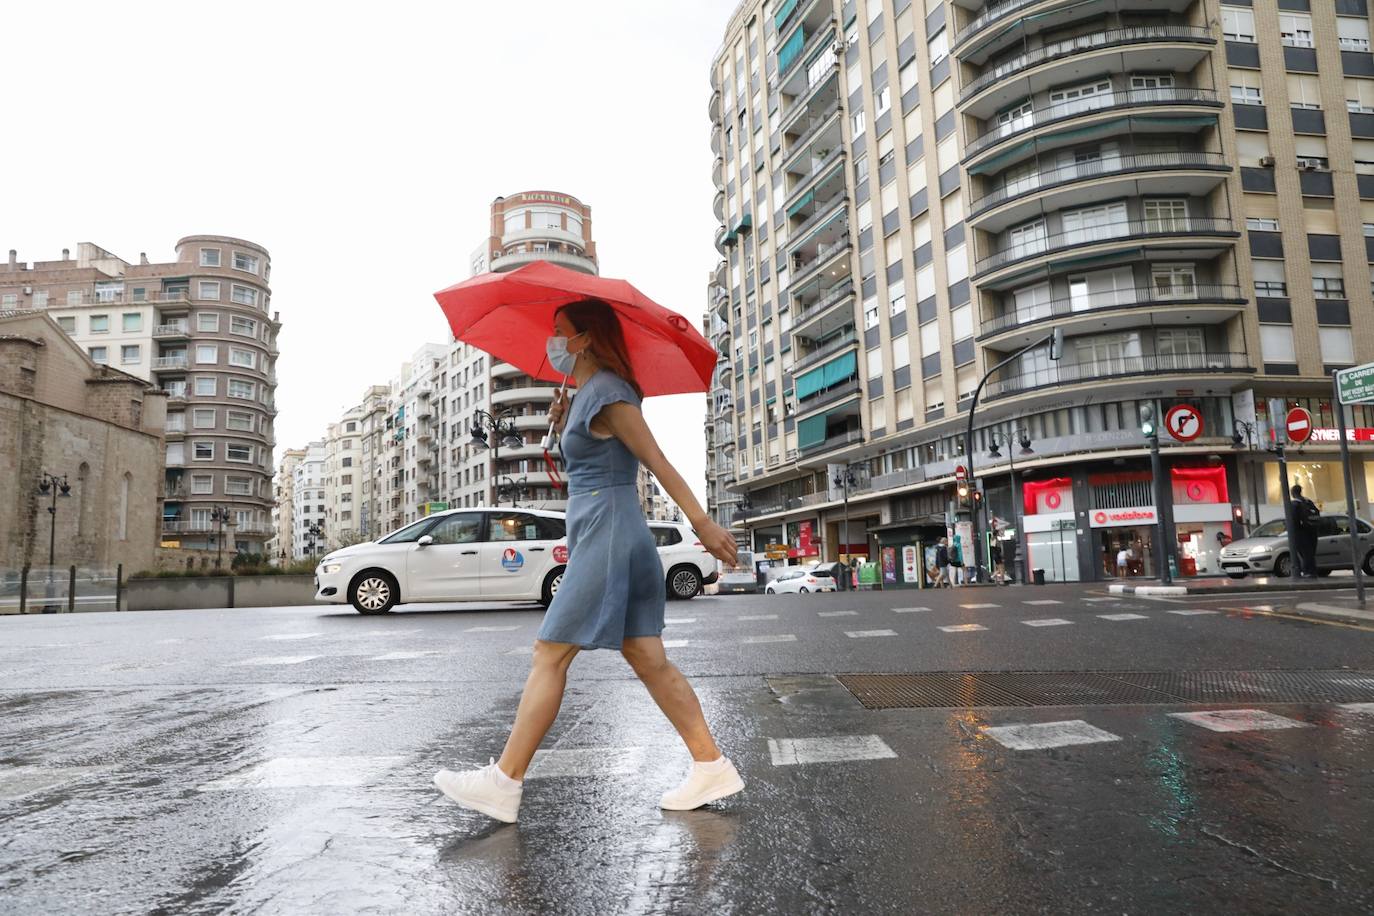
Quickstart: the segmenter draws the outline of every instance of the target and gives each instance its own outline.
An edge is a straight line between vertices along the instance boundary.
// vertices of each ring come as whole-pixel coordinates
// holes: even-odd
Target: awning
[[[857,353],[852,351],[798,377],[795,381],[795,388],[799,401],[857,374]]]
[[[780,30],[784,24],[798,5],[799,0],[785,0],[775,15],[775,28]]]
[[[798,201],[788,208],[786,214],[788,218],[793,217],[800,210],[809,204],[814,200],[814,190],[811,190],[802,196]]]
[[[779,48],[777,53],[779,73],[785,73],[796,59],[806,44],[805,25],[796,30],[783,46]]]
[[[797,442],[799,450],[823,443],[826,438],[826,416],[823,414],[806,418],[797,423]]]

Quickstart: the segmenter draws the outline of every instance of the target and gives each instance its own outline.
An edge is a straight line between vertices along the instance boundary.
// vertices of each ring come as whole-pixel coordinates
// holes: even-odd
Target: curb
[[[1109,593],[1114,595],[1171,596],[1222,594],[1260,594],[1268,592],[1328,591],[1353,590],[1355,586],[1352,582],[1341,581],[1330,584],[1315,584],[1307,583],[1201,586],[1174,585],[1170,586],[1154,585],[1131,586],[1127,585],[1108,585]]]

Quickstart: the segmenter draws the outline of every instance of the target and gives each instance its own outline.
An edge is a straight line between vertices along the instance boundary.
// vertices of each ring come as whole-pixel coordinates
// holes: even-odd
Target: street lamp
[[[518,508],[517,497],[523,498],[528,490],[527,478],[523,476],[517,479],[513,479],[508,475],[503,475],[497,489],[498,505],[500,500],[509,496],[512,502],[512,507]]]
[[[315,555],[318,541],[323,541],[324,537],[324,529],[323,522],[322,521],[306,525],[305,533],[308,535],[307,545],[307,549],[312,559]]]
[[[51,517],[49,569],[55,565],[55,535],[57,507],[57,500],[59,496],[66,498],[70,498],[70,487],[66,475],[58,476],[45,472],[39,476],[38,493],[44,496],[51,496],[51,501],[47,510]]]
[[[479,408],[474,414],[471,423],[469,444],[479,450],[492,449],[492,468],[490,476],[495,480],[499,466],[499,448],[503,444],[510,448],[519,448],[525,444],[515,429],[515,414],[509,410],[503,410],[495,414]],[[498,492],[497,501],[499,506],[500,497]]]
[[[849,539],[848,528],[849,520],[848,499],[850,488],[857,486],[857,480],[853,472],[852,465],[846,465],[841,469],[837,469],[832,479],[832,486],[842,489],[842,495],[844,510],[844,523],[842,541],[845,556],[849,554]],[[841,560],[847,564],[848,560]]]
[[[1257,423],[1248,421],[1234,420],[1233,425],[1232,445],[1234,449],[1252,452],[1257,451],[1259,442]],[[1251,488],[1252,508],[1251,525],[1256,526],[1260,525],[1259,512],[1258,479],[1258,462],[1252,459],[1249,463],[1249,473]]]
[[[220,568],[222,560],[222,549],[223,541],[222,536],[223,528],[226,524],[232,528],[237,526],[229,509],[221,506],[214,506],[209,517],[216,525],[216,569]]]
[[[1022,503],[1017,491],[1015,460],[1017,451],[1011,447],[1013,438],[1020,444],[1019,454],[1024,458],[1032,455],[1030,431],[1023,426],[1005,431],[994,429],[991,434],[992,442],[988,453],[990,458],[1001,458],[1000,445],[1008,445],[1009,475],[1014,528],[1016,533],[1016,546],[1013,558],[1013,581],[1024,584],[1024,559],[1021,547],[1022,539]]]

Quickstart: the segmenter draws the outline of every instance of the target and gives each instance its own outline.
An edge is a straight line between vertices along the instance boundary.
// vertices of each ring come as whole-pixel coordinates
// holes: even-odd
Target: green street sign
[[[1374,402],[1374,362],[1337,372],[1337,387],[1341,405],[1348,405]]]

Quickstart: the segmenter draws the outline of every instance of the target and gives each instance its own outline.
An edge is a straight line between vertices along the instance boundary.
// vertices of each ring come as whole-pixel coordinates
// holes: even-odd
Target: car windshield
[[[381,539],[378,543],[386,544],[399,543],[408,543],[417,540],[429,526],[435,522],[435,517],[427,517],[401,529]]]
[[[1283,537],[1286,533],[1286,528],[1284,520],[1280,519],[1276,519],[1266,523],[1253,530],[1249,536],[1253,538],[1262,538]]]

